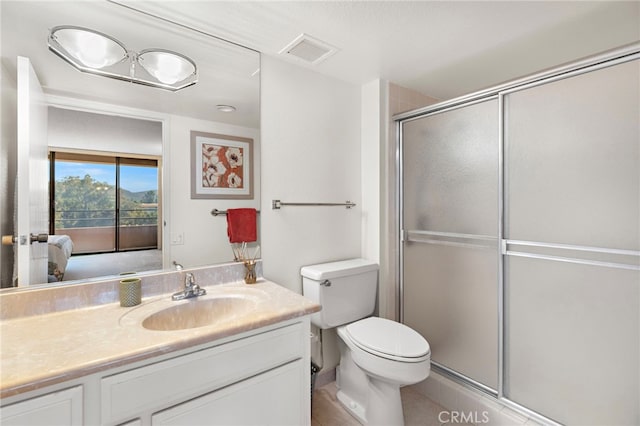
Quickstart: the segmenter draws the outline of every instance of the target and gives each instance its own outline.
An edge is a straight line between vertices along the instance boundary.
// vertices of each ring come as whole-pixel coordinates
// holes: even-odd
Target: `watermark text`
[[[477,411],[441,411],[438,416],[439,423],[448,424],[458,424],[462,423],[485,424],[489,422],[489,413],[486,411],[479,412]]]

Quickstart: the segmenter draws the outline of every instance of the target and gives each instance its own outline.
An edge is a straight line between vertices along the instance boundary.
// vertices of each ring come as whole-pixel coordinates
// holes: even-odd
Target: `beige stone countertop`
[[[242,281],[205,287],[208,295],[182,301],[171,301],[170,294],[145,298],[139,306],[124,308],[117,303],[28,317],[0,321],[1,356],[0,361],[0,398],[4,398],[108,369],[194,346],[316,312],[320,310],[320,306],[298,294],[267,280],[259,279],[256,284],[248,285]],[[143,327],[142,322],[146,317],[164,309],[214,298],[222,296],[245,299],[238,310],[232,307],[219,316],[212,325],[169,331],[150,330]]]

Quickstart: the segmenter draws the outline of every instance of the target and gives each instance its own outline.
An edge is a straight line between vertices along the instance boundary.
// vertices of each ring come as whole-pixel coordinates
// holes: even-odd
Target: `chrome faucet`
[[[206,294],[206,290],[201,288],[197,283],[196,285],[194,274],[187,272],[185,276],[185,283],[184,290],[173,294],[171,299],[175,301],[201,296]]]

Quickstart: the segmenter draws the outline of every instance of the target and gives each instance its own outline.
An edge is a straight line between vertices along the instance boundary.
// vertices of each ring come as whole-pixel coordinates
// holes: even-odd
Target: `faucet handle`
[[[201,296],[206,294],[206,290],[202,288],[195,282],[195,278],[193,273],[187,272],[185,275],[184,289],[172,295],[172,300],[176,301],[179,300],[189,299],[189,298]]]
[[[189,288],[194,286],[195,285],[196,285],[194,276],[192,273],[188,272],[185,276],[185,287]]]

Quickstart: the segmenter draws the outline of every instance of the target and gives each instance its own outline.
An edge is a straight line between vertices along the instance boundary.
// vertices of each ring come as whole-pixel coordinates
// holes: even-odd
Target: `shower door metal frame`
[[[498,98],[498,187],[498,277],[498,389],[494,390],[464,375],[432,361],[435,370],[444,374],[465,387],[478,389],[494,397],[503,404],[530,417],[552,425],[558,424],[545,416],[513,401],[505,396],[505,303],[504,299],[505,285],[505,259],[507,255],[546,259],[558,261],[634,270],[640,270],[640,265],[543,255],[509,250],[509,245],[516,245],[590,252],[636,257],[640,260],[640,251],[612,249],[572,245],[539,243],[504,239],[504,209],[508,201],[508,195],[505,190],[505,97],[511,93],[616,65],[640,59],[640,43],[633,43],[600,54],[547,70],[490,88],[450,100],[393,116],[392,118],[396,123],[396,195],[397,229],[399,241],[399,249],[397,255],[397,302],[400,322],[404,323],[404,243],[410,240],[409,232],[405,231],[402,210],[404,204],[403,181],[403,123],[411,121],[494,98]],[[457,238],[487,240],[482,237],[463,234],[447,233],[421,232],[421,234],[453,239]],[[448,241],[449,244],[468,244],[463,242]]]

